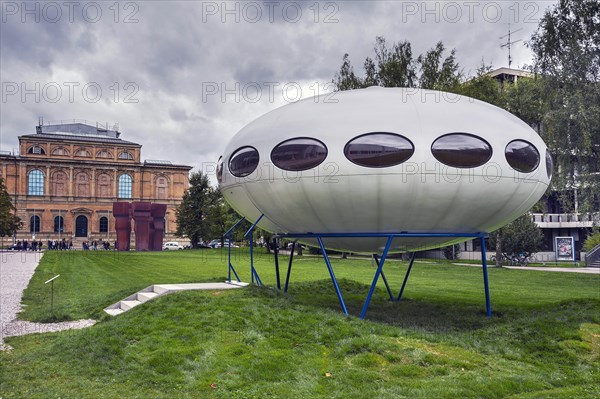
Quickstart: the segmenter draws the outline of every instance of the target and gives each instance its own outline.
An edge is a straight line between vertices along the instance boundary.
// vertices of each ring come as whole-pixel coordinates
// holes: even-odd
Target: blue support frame
[[[381,272],[381,276],[383,280],[387,290],[389,296],[391,301],[394,302],[394,298],[395,299],[389,284],[382,268]],[[378,267],[380,262],[379,258],[377,254],[373,254],[373,257]]]
[[[403,293],[406,285],[415,259],[416,253],[417,252],[413,252],[405,277],[397,298],[397,301],[401,301]]]
[[[489,289],[488,277],[487,264],[486,254],[485,237],[481,236],[480,239],[481,245],[482,263],[484,282],[485,291],[486,305],[486,312],[489,319],[492,315],[491,311],[491,307]]]
[[[236,271],[231,262],[231,234],[234,229],[241,223],[246,219],[243,217],[237,221],[223,236],[223,237],[227,237],[228,241],[228,282],[231,282],[231,273],[233,272],[238,282],[242,282],[241,281]]]
[[[296,243],[296,241],[293,241],[289,260],[288,267],[285,284],[284,288],[284,292],[287,293],[288,289],[293,260]]]
[[[251,281],[253,285],[256,282],[257,285],[262,286],[263,284],[254,266],[253,257],[253,232],[257,225],[264,216],[262,213],[261,215],[245,234],[244,236],[246,239],[249,235],[250,241],[250,255],[251,277]]]
[[[281,291],[280,277],[279,262],[278,255],[278,251],[277,240],[274,236],[273,240],[274,256],[275,265],[276,277],[277,288]]]
[[[378,280],[379,276],[382,272],[382,270],[394,237],[393,236],[389,236],[385,247],[380,261],[378,262],[378,266],[372,283],[366,299],[362,310],[360,316],[361,319],[364,319],[365,316]]]
[[[375,258],[377,262],[377,269],[360,315],[360,319],[364,319],[378,280],[381,275],[391,300],[394,300],[391,290],[383,272],[383,267],[393,239],[397,237],[421,237],[426,238],[430,237],[459,238],[476,238],[480,239],[481,245],[485,296],[486,300],[486,312],[488,317],[492,316],[491,309],[486,256],[485,243],[486,233],[417,233],[401,232],[399,233],[291,233],[277,235],[277,237],[286,238],[305,238],[316,239],[320,247],[342,310],[346,316],[348,313],[344,300],[324,245],[322,238],[369,238],[376,237],[388,239],[382,255],[381,259]],[[413,265],[415,257],[415,253],[412,254],[411,260],[400,291],[397,300],[400,301],[407,283],[409,275]],[[287,274],[284,292],[287,292],[292,264],[293,254],[292,248]]]
[[[348,312],[340,289],[332,267],[321,237],[322,236],[316,236],[320,247],[327,267],[334,286],[342,310],[346,316],[348,316]]]

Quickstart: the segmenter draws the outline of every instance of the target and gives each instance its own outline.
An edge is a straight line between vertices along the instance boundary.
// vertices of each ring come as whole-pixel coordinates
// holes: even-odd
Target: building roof
[[[503,67],[502,67],[495,70],[488,72],[487,75],[491,77],[496,77],[500,75],[516,76],[521,77],[532,77],[535,75],[534,74],[528,71],[521,70]]]
[[[120,139],[121,138],[115,138],[104,136],[82,135],[59,133],[38,133],[32,134],[19,136],[19,138],[36,139],[64,140],[72,140],[88,142],[115,144],[129,145],[142,146],[136,143]]]
[[[110,144],[133,145],[142,147],[139,144],[121,139],[117,123],[110,129],[108,124],[104,125],[84,120],[71,120],[63,121],[49,122],[45,124],[41,121],[36,128],[36,134],[32,134],[20,136],[19,138],[53,140],[65,140],[90,142]]]

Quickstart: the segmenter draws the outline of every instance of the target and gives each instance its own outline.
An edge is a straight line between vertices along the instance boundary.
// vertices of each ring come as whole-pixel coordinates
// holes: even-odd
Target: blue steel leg
[[[295,248],[296,243],[295,240],[292,244],[292,245],[288,267],[285,284],[284,290],[287,294],[289,282],[293,259]]]
[[[486,310],[488,318],[491,318],[492,314],[491,311],[490,296],[489,291],[488,276],[487,265],[486,254],[485,237],[480,238],[481,245],[482,263],[483,269],[484,285],[486,301]]]
[[[252,283],[256,282],[257,285],[261,285],[260,279],[254,267],[253,256],[253,232],[251,232],[249,238],[250,236],[250,263],[251,267]]]
[[[257,285],[262,286],[263,284],[254,266],[253,257],[253,232],[251,232],[250,235],[250,261],[251,265],[252,283],[256,282]]]
[[[395,299],[388,282],[386,277],[385,276],[383,269],[381,271],[381,276],[383,280],[389,295],[392,302],[394,302]],[[378,266],[379,266],[379,259],[377,255],[375,253],[373,256]]]
[[[238,282],[242,282],[241,281],[237,273],[231,264],[229,264],[229,280],[227,281],[231,282],[231,272],[232,270]]]
[[[251,284],[254,284],[255,280],[255,273],[253,263],[253,236],[251,232],[250,237],[250,256],[251,276]]]
[[[402,298],[403,293],[409,277],[414,261],[416,253],[415,251],[412,255],[403,283],[397,299],[399,302]]]
[[[238,282],[242,282],[241,281],[231,262],[231,237],[227,235],[228,241],[228,282],[231,282],[231,272],[233,271],[234,274]]]
[[[277,239],[273,237],[274,253],[274,257],[275,265],[276,277],[277,287],[280,291],[281,289],[280,278],[279,263],[278,256]]]
[[[324,245],[320,236],[316,236],[321,250],[331,278],[342,310],[347,317],[348,313],[346,306],[344,302],[343,297],[338,284]]]
[[[360,315],[360,319],[364,319],[374,291],[380,274],[381,274],[389,249],[393,240],[393,236],[389,236],[384,250],[382,256],[381,260],[378,262],[378,266],[372,283]]]
[[[228,238],[228,281],[230,284],[231,280],[231,271],[232,267],[231,260],[231,241],[229,237]]]

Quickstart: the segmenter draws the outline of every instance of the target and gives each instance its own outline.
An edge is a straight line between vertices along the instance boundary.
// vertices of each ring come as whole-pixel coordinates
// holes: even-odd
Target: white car
[[[183,250],[183,246],[182,246],[177,242],[167,242],[163,244],[163,251],[168,250]]]

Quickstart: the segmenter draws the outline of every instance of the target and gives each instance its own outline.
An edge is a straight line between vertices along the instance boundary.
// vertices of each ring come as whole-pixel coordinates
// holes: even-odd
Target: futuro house
[[[490,232],[516,219],[536,203],[549,185],[553,166],[546,146],[537,133],[517,117],[495,106],[467,97],[436,91],[414,89],[372,87],[302,100],[279,108],[260,117],[245,127],[231,139],[219,161],[217,175],[222,193],[232,207],[253,223],[264,213],[258,226],[276,234],[305,233],[475,233]],[[387,239],[379,237],[363,238],[335,237],[322,240],[327,248],[354,252],[381,253]],[[394,240],[390,252],[422,250],[463,241],[459,238],[437,237],[399,237]],[[310,245],[316,245],[316,239],[299,240]]]

